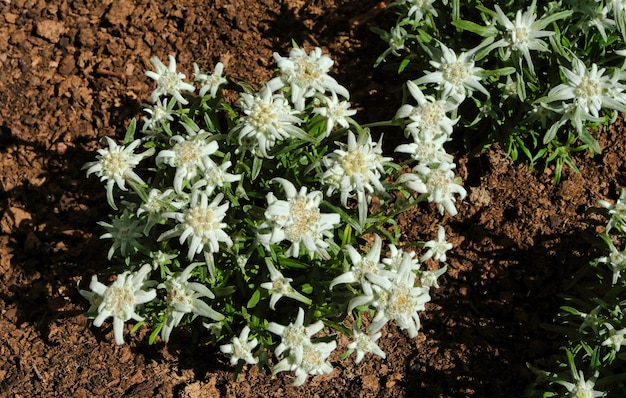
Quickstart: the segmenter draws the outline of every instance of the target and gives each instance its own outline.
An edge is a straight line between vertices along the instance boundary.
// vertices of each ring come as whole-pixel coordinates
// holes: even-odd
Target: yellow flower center
[[[451,63],[445,64],[443,70],[443,76],[445,80],[452,84],[456,86],[462,86],[465,81],[470,75],[464,63],[459,61],[456,61]]]
[[[575,91],[577,96],[584,98],[590,98],[595,97],[601,95],[601,87],[598,81],[594,79],[591,79],[586,76],[584,76]]]
[[[212,208],[193,207],[186,213],[185,217],[185,221],[187,225],[193,228],[195,234],[199,236],[207,232],[213,231],[219,229],[219,223],[215,220],[214,216],[214,212]]]
[[[365,177],[367,177],[368,171],[369,169],[367,164],[365,155],[361,152],[353,151],[348,153],[343,157],[341,161],[341,165],[344,170],[346,175],[351,176],[355,174],[361,174]]]

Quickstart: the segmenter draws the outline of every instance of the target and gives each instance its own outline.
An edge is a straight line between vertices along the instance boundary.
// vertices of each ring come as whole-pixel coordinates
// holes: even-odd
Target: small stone
[[[62,60],[60,64],[58,69],[60,74],[66,76],[72,73],[72,72],[75,68],[75,61],[73,56],[71,55],[66,55]]]
[[[59,142],[55,144],[55,152],[60,155],[64,155],[67,150],[68,146],[63,142]]]
[[[65,33],[66,29],[63,23],[53,20],[44,20],[36,23],[36,34],[41,37],[46,39],[52,43],[57,43],[60,39],[61,35]]]
[[[17,15],[15,14],[9,13],[5,13],[4,16],[6,22],[10,24],[15,24],[17,17]]]

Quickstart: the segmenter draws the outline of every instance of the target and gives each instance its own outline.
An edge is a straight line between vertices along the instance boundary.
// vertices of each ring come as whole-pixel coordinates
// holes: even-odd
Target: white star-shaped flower
[[[133,273],[126,271],[118,275],[117,278],[111,285],[107,286],[98,281],[97,276],[94,275],[89,286],[92,292],[85,291],[81,290],[80,293],[92,303],[92,307],[98,312],[93,322],[94,326],[100,327],[105,319],[113,316],[113,326],[116,344],[121,345],[124,343],[123,336],[123,326],[125,322],[131,319],[138,321],[145,319],[136,312],[136,306],[146,303],[152,300],[156,297],[156,293],[155,289],[143,290],[148,286],[156,284],[146,280],[151,270],[151,266],[147,264],[140,268],[137,272]]]
[[[474,91],[479,91],[489,97],[489,93],[481,83],[481,73],[483,69],[475,66],[474,54],[480,47],[458,55],[451,49],[440,42],[441,54],[439,59],[430,61],[430,64],[438,70],[429,73],[413,82],[417,85],[428,83],[432,83],[437,84],[441,92],[441,98],[454,97],[460,104],[467,96],[471,96]]]
[[[154,71],[147,71],[145,75],[157,81],[157,88],[152,92],[151,96],[152,100],[156,102],[162,94],[168,94],[174,97],[179,102],[184,105],[188,104],[188,101],[182,96],[181,91],[186,91],[193,92],[195,89],[193,85],[184,81],[186,77],[184,74],[176,72],[176,61],[174,55],[169,55],[169,65],[167,68],[158,57],[152,57],[150,61],[156,70]]]
[[[141,177],[135,173],[134,168],[145,158],[150,156],[155,152],[153,147],[140,154],[135,154],[134,151],[141,142],[140,139],[135,140],[126,146],[117,145],[111,138],[105,136],[109,148],[97,149],[96,161],[86,163],[83,168],[87,169],[86,173],[88,177],[92,173],[99,177],[101,181],[106,182],[107,200],[109,204],[113,209],[117,209],[113,197],[113,189],[115,185],[121,190],[126,191],[125,181],[131,181],[138,184],[145,184]]]

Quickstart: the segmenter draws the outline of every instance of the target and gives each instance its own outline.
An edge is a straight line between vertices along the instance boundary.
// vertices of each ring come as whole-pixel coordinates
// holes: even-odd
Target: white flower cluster
[[[220,148],[210,133],[199,128],[192,122],[179,116],[173,109],[176,103],[188,104],[181,91],[194,92],[194,86],[184,81],[185,75],[177,72],[175,58],[171,56],[168,68],[157,57],[150,59],[156,70],[145,73],[157,81],[157,87],[151,95],[154,105],[145,108],[150,117],[146,119],[142,131],[146,135],[145,141],[158,141],[165,134],[163,145],[150,148],[141,154],[134,154],[135,149],[143,142],[139,138],[124,147],[107,137],[109,147],[98,151],[97,160],[86,164],[87,175],[95,174],[106,182],[107,198],[112,208],[117,208],[113,199],[115,186],[123,191],[127,191],[125,183],[129,182],[142,200],[138,205],[123,201],[126,206],[121,215],[114,217],[110,223],[99,223],[108,231],[100,237],[113,240],[108,256],[110,260],[118,249],[122,257],[128,257],[142,251],[149,253],[155,269],[171,263],[178,258],[178,253],[151,252],[141,242],[142,238],[149,236],[156,225],[164,225],[173,219],[172,228],[161,232],[156,241],[178,237],[180,244],[187,243],[187,259],[192,262],[197,254],[204,253],[205,262],[191,264],[180,272],[170,275],[154,290],[144,291],[142,287],[158,285],[156,282],[144,281],[152,268],[148,263],[135,273],[123,272],[109,288],[94,279],[90,285],[91,292],[80,290],[82,294],[92,302],[91,312],[98,313],[93,324],[99,327],[105,318],[112,315],[116,342],[122,344],[122,326],[125,321],[144,319],[134,312],[135,305],[145,304],[157,298],[157,292],[164,292],[161,296],[167,305],[165,321],[161,329],[161,338],[168,342],[172,329],[178,325],[186,314],[205,317],[217,321],[224,319],[223,315],[212,309],[202,298],[214,299],[214,295],[205,285],[189,281],[193,270],[200,264],[205,264],[212,270],[211,255],[231,246],[233,241],[226,232],[227,225],[222,221],[230,203],[221,203],[224,195],[217,191],[227,183],[239,181],[241,175],[233,175],[226,171],[232,164],[227,160],[218,165],[212,157]],[[140,162],[155,154],[156,171],[171,176],[171,187],[152,187],[146,192],[147,183],[134,171]],[[200,92],[214,97],[220,85],[226,82],[221,76],[222,66],[218,64],[214,75],[203,74],[196,68],[196,81],[203,85]],[[183,132],[173,135],[169,129],[170,124],[179,123]],[[161,95],[172,95],[169,102],[161,100]]]
[[[415,252],[405,252],[392,245],[389,249],[391,254],[390,258],[381,259],[382,239],[376,234],[374,244],[364,258],[355,248],[349,245],[345,247],[351,263],[350,269],[333,280],[330,285],[331,289],[340,284],[358,284],[363,294],[352,299],[349,305],[349,311],[360,306],[372,306],[376,311],[376,315],[367,329],[367,335],[374,336],[388,322],[393,320],[401,328],[407,330],[410,337],[416,337],[420,327],[419,312],[425,310],[425,303],[430,301],[429,291],[431,287],[438,287],[437,278],[447,270],[446,265],[435,271],[420,270],[420,262],[432,257],[444,261],[446,257],[445,252],[452,247],[445,240],[445,230],[440,226],[438,240],[427,242],[426,247],[430,248],[418,261]]]
[[[615,69],[610,76],[604,74],[606,70],[593,63],[589,69],[580,59],[573,57],[572,62],[572,69],[561,67],[561,71],[566,77],[566,82],[555,87],[540,101],[544,107],[561,115],[560,120],[553,124],[544,138],[544,142],[547,142],[555,136],[556,130],[569,121],[581,135],[586,123],[593,122],[603,122],[600,113],[603,108],[613,110],[615,114],[626,111],[626,94],[624,85],[620,81],[621,77],[621,71]]]
[[[308,326],[304,326],[304,311],[300,307],[295,321],[285,326],[273,322],[269,323],[267,329],[271,332],[281,337],[281,343],[275,348],[274,352],[276,356],[283,359],[273,367],[273,375],[283,371],[292,371],[297,375],[293,385],[298,386],[303,384],[308,375],[325,374],[332,372],[332,366],[327,359],[332,352],[336,347],[336,340],[329,343],[323,342],[315,342],[311,340],[313,336],[324,328],[323,321],[318,321]]]
[[[269,85],[277,89],[285,86],[289,86],[291,93],[291,101],[299,112],[305,109],[305,100],[312,97],[318,93],[330,92],[343,97],[349,100],[349,91],[328,74],[328,72],[334,63],[331,58],[321,52],[321,48],[315,48],[312,52],[308,54],[302,49],[298,48],[293,48],[287,58],[283,57],[277,53],[273,54],[282,75],[270,81]]]
[[[87,169],[87,176],[93,173],[100,178],[101,181],[106,182],[107,199],[109,204],[112,208],[117,209],[113,196],[113,189],[115,185],[122,190],[127,190],[125,183],[127,181],[139,184],[145,184],[140,176],[135,173],[134,169],[143,159],[152,155],[155,150],[149,149],[141,154],[134,154],[134,150],[141,142],[141,140],[135,140],[127,146],[119,146],[110,137],[105,137],[109,147],[105,149],[99,149],[96,161],[86,163],[84,167]]]
[[[384,166],[393,158],[382,156],[382,139],[377,143],[373,142],[370,135],[367,131],[361,133],[357,139],[352,131],[348,131],[348,144],[339,143],[341,148],[326,156],[322,160],[326,170],[317,176],[323,184],[327,186],[327,195],[332,195],[336,192],[340,192],[340,199],[343,206],[348,207],[347,198],[357,197],[359,221],[362,226],[365,222],[367,215],[367,206],[371,196],[366,195],[377,193],[382,194],[386,192],[381,181],[381,177],[385,171]]]
[[[278,200],[273,192],[268,193],[267,198],[268,207],[265,212],[266,220],[259,227],[259,231],[267,231],[258,233],[259,241],[267,247],[285,240],[291,241],[291,246],[284,254],[289,257],[299,257],[301,252],[301,244],[312,258],[317,253],[321,258],[328,259],[329,255],[326,250],[330,245],[323,238],[332,238],[332,228],[340,222],[339,214],[332,213],[326,214],[320,213],[319,207],[323,197],[322,193],[318,191],[307,193],[307,187],[302,187],[298,192],[292,183],[282,178],[276,178],[271,181],[281,184],[287,196],[286,200]]]
[[[150,340],[159,336],[167,343],[177,325],[197,319],[221,342],[220,350],[229,356],[232,364],[256,364],[272,348],[279,361],[272,372],[294,371],[294,385],[303,384],[308,376],[333,372],[329,357],[338,344],[327,336],[316,338],[325,326],[316,308],[340,307],[346,315],[359,307],[377,311],[365,333],[359,321],[354,324],[348,354],[355,352],[358,363],[369,353],[386,357],[376,343],[386,322],[394,321],[414,338],[420,326],[419,315],[447,266],[434,270],[421,269],[421,262],[428,260],[445,262],[450,245],[441,226],[436,240],[423,243],[424,252],[420,258],[391,244],[389,258],[381,258],[382,240],[377,234],[372,249],[364,256],[349,242],[388,216],[369,212],[373,196],[386,199],[397,186],[388,177],[392,170],[401,168],[383,155],[382,138],[374,142],[369,129],[352,120],[348,91],[327,74],[333,62],[317,48],[309,53],[295,48],[288,57],[275,56],[279,69],[277,76],[258,89],[241,93],[238,112],[221,101],[220,87],[227,83],[221,62],[210,75],[194,64],[194,85],[185,82],[185,75],[176,70],[176,59],[171,55],[167,67],[156,57],[150,59],[156,70],[146,74],[157,82],[141,132],[144,137],[134,140],[135,124],[129,125],[124,146],[107,137],[108,148],[99,150],[95,161],[86,164],[87,175],[95,174],[105,183],[108,202],[116,210],[116,202],[125,206],[108,222],[99,223],[107,232],[100,237],[113,240],[107,257],[120,256],[127,268],[107,287],[94,276],[89,289],[79,292],[90,301],[95,327],[112,316],[116,343],[123,344],[123,323],[147,318],[156,323]],[[399,181],[454,214],[455,195],[466,195],[454,178],[452,158],[443,148],[457,120],[452,115],[458,105],[455,95],[439,100],[424,96],[415,83],[408,84],[418,106],[404,105],[398,112],[398,118],[407,120],[406,133],[414,143],[399,146],[396,151],[410,154],[417,167]],[[341,306],[329,303],[338,285],[351,284],[352,301],[343,296]],[[301,269],[326,276],[329,280],[311,280],[296,273]],[[284,326],[274,320],[287,318],[294,321]],[[280,336],[280,344],[272,344],[272,334]],[[147,149],[141,154],[134,153],[141,144]],[[349,261],[350,269],[340,270]]]
[[[610,237],[609,233],[615,229],[623,233],[626,226],[626,189],[621,188],[619,198],[612,204],[604,200],[598,200],[598,204],[608,213],[609,220],[607,224],[604,232],[601,236],[606,243],[610,252],[605,256],[598,258],[596,261],[600,263],[605,263],[609,268],[612,273],[612,284],[615,285],[622,276],[622,272],[626,271],[626,248],[619,250],[615,245],[614,240]]]
[[[137,271],[133,273],[126,271],[118,275],[115,281],[108,287],[100,282],[94,274],[89,287],[92,291],[79,290],[80,294],[91,302],[91,306],[87,312],[95,315],[94,326],[100,327],[106,318],[113,317],[113,326],[116,343],[120,345],[124,343],[123,336],[123,324],[130,319],[140,321],[145,319],[136,313],[136,307],[148,303],[157,297],[156,289],[144,290],[158,284],[154,281],[146,279],[152,270],[150,264],[145,264]],[[213,293],[204,285],[196,282],[188,282],[192,271],[198,264],[193,264],[177,275],[169,276],[165,282],[156,287],[165,290],[167,309],[167,318],[161,330],[162,339],[167,343],[173,328],[179,324],[185,314],[190,313],[220,321],[225,317],[214,310],[205,302],[199,299],[203,297],[214,299]]]
[[[437,204],[442,215],[445,209],[452,217],[458,213],[455,204],[457,194],[462,200],[466,195],[466,191],[455,177],[453,170],[456,166],[453,162],[453,157],[447,153],[444,147],[444,143],[450,140],[453,128],[459,118],[452,119],[448,114],[455,113],[464,96],[461,91],[449,91],[444,88],[439,99],[425,95],[418,86],[419,81],[407,81],[407,87],[411,95],[418,102],[417,107],[409,104],[402,105],[397,111],[396,118],[406,120],[405,135],[414,138],[412,143],[399,145],[394,151],[409,154],[417,163],[413,168],[411,173],[402,174],[397,181],[403,183],[413,191],[427,195],[429,201]]]

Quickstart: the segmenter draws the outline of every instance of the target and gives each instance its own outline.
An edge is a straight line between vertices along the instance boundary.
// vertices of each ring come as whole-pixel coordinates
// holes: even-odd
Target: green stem
[[[362,125],[363,128],[382,127],[399,127],[400,125],[399,123],[394,121],[395,120],[389,120],[387,121],[383,121],[370,123]]]

